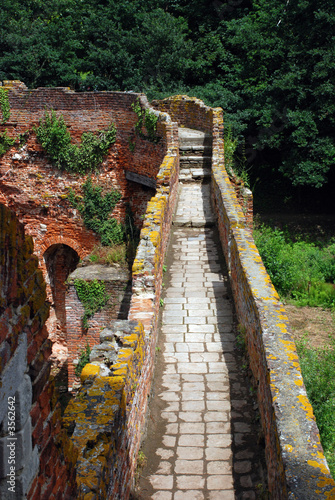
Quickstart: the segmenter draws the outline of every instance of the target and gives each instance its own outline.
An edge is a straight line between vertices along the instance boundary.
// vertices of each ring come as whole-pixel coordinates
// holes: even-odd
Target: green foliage
[[[158,142],[160,137],[157,137],[156,133],[158,117],[152,112],[148,109],[142,108],[138,99],[135,104],[133,102],[132,107],[138,118],[138,119],[135,125],[135,132],[143,138],[147,139],[152,142]],[[143,133],[143,127],[146,131],[146,134]]]
[[[324,247],[319,247],[315,244],[304,241],[292,241],[290,235],[281,230],[263,226],[255,229],[254,238],[264,264],[277,291],[284,299],[292,299],[299,305],[330,307],[335,306],[335,271],[335,245],[331,244]]]
[[[84,197],[82,203],[77,202],[72,191],[69,192],[69,200],[80,212],[83,218],[86,227],[94,231],[100,236],[102,245],[107,246],[121,243],[124,239],[124,230],[122,225],[118,223],[115,219],[110,217],[110,213],[114,210],[115,206],[122,196],[117,190],[111,190],[103,195],[103,187],[92,185],[91,179],[88,179],[83,186]]]
[[[0,86],[0,107],[2,115],[1,125],[5,123],[9,120],[10,116],[10,106],[8,96],[8,91]]]
[[[45,150],[54,165],[63,170],[83,174],[88,171],[96,170],[100,166],[103,159],[107,154],[109,149],[115,141],[116,135],[116,130],[113,124],[107,131],[101,131],[96,135],[90,132],[82,134],[81,143],[80,147],[71,143],[71,137],[62,115],[58,119],[53,109],[50,114],[46,110],[44,120],[41,120],[39,126],[36,130],[37,139]]]
[[[225,163],[225,167],[230,178],[233,174],[234,158],[235,150],[236,152],[237,142],[238,142],[236,138],[234,139],[232,135],[232,133],[231,126],[226,126],[225,128],[224,139],[224,147]]]
[[[308,347],[306,340],[298,343],[297,348],[303,377],[309,399],[312,405],[316,420],[320,433],[322,445],[324,449],[328,464],[330,468],[331,473],[335,478],[335,429],[334,425],[335,415],[335,343],[334,339],[329,346],[317,349]]]
[[[78,90],[131,90],[145,93],[151,98],[179,94],[195,95],[211,106],[221,106],[225,112],[225,119],[231,124],[233,136],[238,138],[238,146],[245,145],[245,155],[252,183],[259,178],[259,185],[268,184],[268,176],[281,181],[287,179],[290,186],[318,188],[333,180],[335,145],[335,106],[334,102],[335,78],[334,39],[335,15],[332,3],[319,0],[290,2],[261,0],[213,1],[200,0],[196,2],[154,0],[135,0],[131,2],[62,0],[3,0],[0,12],[0,80],[20,79],[33,89],[39,86],[70,86]],[[72,150],[69,162],[77,155]]]
[[[95,313],[99,311],[108,303],[109,297],[105,289],[105,285],[103,281],[99,281],[95,279],[89,282],[81,279],[74,279],[74,285],[79,299],[82,303],[85,311],[82,320],[83,328],[86,329],[89,327],[88,321]]]
[[[14,144],[16,139],[8,137],[7,128],[4,132],[0,133],[0,156],[7,152]]]
[[[75,375],[78,377],[80,377],[82,371],[88,362],[89,364],[91,349],[88,343],[85,349],[81,351],[78,363],[76,366],[75,371]]]

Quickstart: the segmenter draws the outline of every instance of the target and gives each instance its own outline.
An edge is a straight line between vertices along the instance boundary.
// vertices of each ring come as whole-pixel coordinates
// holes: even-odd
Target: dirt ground
[[[331,339],[335,339],[335,312],[328,309],[324,310],[318,307],[298,307],[286,304],[285,308],[289,321],[291,329],[295,342],[307,338],[309,347],[321,347],[329,343]]]

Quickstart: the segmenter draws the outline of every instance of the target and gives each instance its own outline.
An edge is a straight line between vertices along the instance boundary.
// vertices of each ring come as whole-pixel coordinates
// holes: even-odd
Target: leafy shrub
[[[107,303],[110,297],[105,289],[105,285],[103,281],[99,281],[95,279],[89,282],[81,279],[74,279],[74,285],[79,299],[83,305],[85,310],[83,318],[82,317],[83,328],[86,329],[88,328],[88,321],[94,314],[102,309]]]
[[[109,129],[105,131],[101,131],[96,135],[90,132],[82,134],[80,147],[71,143],[71,137],[62,115],[58,119],[53,109],[50,114],[46,110],[44,118],[40,123],[36,131],[37,138],[40,143],[47,153],[52,163],[57,167],[63,170],[83,174],[88,171],[96,170],[100,165],[103,159],[107,154],[109,149],[115,141],[116,135],[115,125],[111,125]]]
[[[294,300],[300,305],[331,307],[335,306],[335,289],[331,282],[335,282],[335,271],[334,244],[321,248],[312,243],[301,241],[293,242],[290,236],[282,230],[261,226],[254,231],[255,242],[258,248],[264,264],[269,274],[273,284],[282,298]]]
[[[138,118],[138,119],[135,125],[135,132],[140,136],[145,139],[147,139],[152,142],[158,142],[159,138],[156,134],[158,117],[148,109],[142,108],[138,100],[132,104],[132,107]],[[147,129],[146,130],[147,134],[146,136],[143,132],[143,128]]]
[[[94,231],[100,236],[102,245],[107,246],[114,244],[120,244],[124,239],[124,231],[123,226],[114,219],[109,216],[114,209],[117,203],[121,199],[121,194],[116,190],[112,190],[103,195],[103,186],[93,186],[89,178],[83,186],[84,197],[82,203],[78,203],[72,191],[69,192],[69,200],[80,212],[83,218],[86,227]]]
[[[297,346],[303,377],[309,399],[312,404],[318,427],[320,432],[321,440],[330,469],[331,473],[335,478],[335,429],[334,425],[335,415],[335,341],[333,340],[330,346],[317,349],[308,348],[306,340],[298,343]]]
[[[0,156],[7,152],[14,144],[15,143],[15,139],[8,136],[7,129],[2,133],[0,133]]]

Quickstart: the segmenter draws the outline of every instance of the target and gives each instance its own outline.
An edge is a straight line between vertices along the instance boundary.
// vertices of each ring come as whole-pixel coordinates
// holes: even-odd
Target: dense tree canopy
[[[335,74],[335,0],[254,0],[197,1],[175,0],[84,0],[2,0],[0,8],[0,80],[20,79],[30,87],[69,85],[78,90],[130,90],[147,92],[149,98],[181,93],[198,96],[211,106],[220,106],[226,111],[226,121],[239,141],[246,166],[254,177],[267,174],[287,178],[292,185],[319,188],[327,183],[334,170],[335,146],[335,105],[334,96]]]

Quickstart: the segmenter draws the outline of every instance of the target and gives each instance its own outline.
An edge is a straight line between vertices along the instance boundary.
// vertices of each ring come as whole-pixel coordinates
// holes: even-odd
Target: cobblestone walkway
[[[263,498],[258,484],[262,483],[262,469],[260,465],[257,441],[257,427],[254,417],[255,402],[249,393],[248,380],[241,367],[243,361],[241,355],[236,352],[236,336],[234,332],[233,313],[226,270],[217,241],[216,228],[210,227],[214,221],[210,206],[209,185],[192,183],[178,186],[180,190],[165,281],[164,305],[157,354],[153,399],[150,406],[150,421],[141,457],[146,456],[147,464],[140,472],[139,486],[136,498],[158,500],[213,500],[254,499]]]

